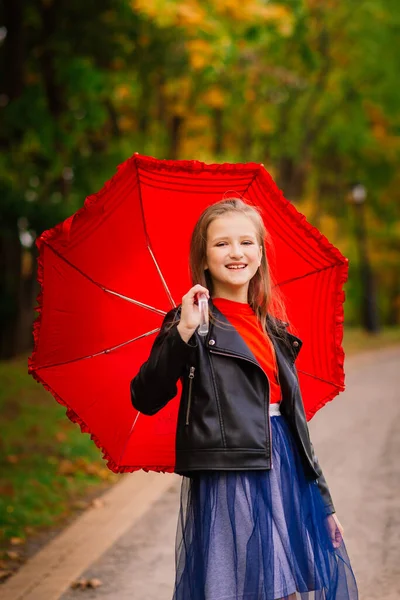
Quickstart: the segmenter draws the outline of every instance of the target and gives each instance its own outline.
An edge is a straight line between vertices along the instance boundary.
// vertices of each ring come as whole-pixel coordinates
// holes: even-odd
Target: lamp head
[[[352,186],[351,191],[351,195],[352,199],[355,204],[362,204],[366,199],[367,194],[366,189],[364,185],[360,183],[357,183]]]

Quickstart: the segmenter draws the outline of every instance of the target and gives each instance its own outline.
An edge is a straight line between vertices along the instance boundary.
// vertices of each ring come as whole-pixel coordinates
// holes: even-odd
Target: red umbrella
[[[201,212],[209,205],[222,199],[227,192],[242,196],[250,203],[260,206],[275,249],[275,257],[268,257],[274,279],[284,292],[290,321],[296,326],[296,333],[304,342],[296,363],[308,420],[320,408],[344,389],[344,353],[342,348],[344,284],[348,270],[347,259],[285,199],[263,165],[254,163],[238,164],[207,164],[197,161],[175,161],[161,160],[136,154],[119,166],[117,172],[98,193],[86,198],[84,206],[73,215],[39,237],[38,279],[41,285],[34,329],[34,350],[28,362],[28,372],[51,392],[58,402],[67,407],[67,416],[87,432],[102,450],[111,471],[124,472],[141,469],[173,472],[175,462],[175,432],[180,394],[155,416],[145,416],[131,406],[129,383],[149,354],[151,346],[166,312],[176,305],[191,286],[188,270],[188,256],[191,231]]]

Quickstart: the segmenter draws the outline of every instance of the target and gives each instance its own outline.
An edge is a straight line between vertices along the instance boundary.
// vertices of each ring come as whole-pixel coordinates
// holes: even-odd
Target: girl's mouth
[[[243,265],[226,265],[227,268],[231,270],[238,270],[246,268],[248,266],[245,264],[241,264]]]

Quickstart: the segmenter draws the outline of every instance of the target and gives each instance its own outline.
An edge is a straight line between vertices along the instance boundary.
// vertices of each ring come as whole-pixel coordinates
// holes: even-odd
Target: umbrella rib
[[[282,286],[293,282],[299,280],[303,279],[310,276],[329,269],[339,266],[339,263],[335,263],[322,268],[311,271],[307,273],[281,282],[276,284],[276,286]]]
[[[55,254],[72,268],[78,272],[92,283],[104,291],[110,293],[141,307],[161,315],[165,317],[166,311],[161,310],[141,302],[133,299],[107,288],[101,284],[96,281],[84,272],[78,267],[72,263],[56,250],[50,243],[44,242],[48,248],[52,250]]]
[[[105,291],[112,294],[117,296],[130,302],[141,307],[154,312],[161,315],[165,316],[166,312],[166,311],[162,310],[133,299],[114,291],[106,288],[102,286],[103,291]]]
[[[160,277],[164,288],[173,307],[176,307],[176,303],[174,301],[170,291],[168,287],[164,277],[158,264],[150,246],[151,245],[148,245],[148,249],[153,260]]]
[[[317,380],[335,387],[341,390],[342,388],[343,387],[331,381],[329,381],[316,375],[309,373],[300,369],[297,369],[297,372]]]
[[[128,437],[127,435],[127,440],[121,453],[120,458],[120,462],[122,462],[122,459],[125,453],[126,449],[128,445],[134,429],[140,414],[141,414],[140,411],[138,411],[130,430]]]
[[[139,168],[136,162],[136,170],[137,176],[139,183],[139,195],[140,203],[142,214],[144,231],[146,236],[147,242],[147,247],[154,263],[163,285],[165,291],[171,303],[172,307],[176,307],[176,303],[174,301],[171,293],[168,287],[165,279],[158,264],[150,246],[150,240],[146,225],[146,222],[142,197],[140,183],[140,175]]]
[[[247,194],[247,193],[249,189],[252,185],[256,178],[259,172],[259,169],[255,171],[253,176],[250,182],[248,182],[248,184],[244,191],[243,190],[243,194]]]
[[[159,331],[161,327],[154,329],[122,343],[105,349],[90,355],[83,356],[65,361],[42,366],[36,368],[35,370],[38,371],[43,369],[56,367],[91,358],[98,356],[102,354],[107,354],[115,350],[133,342],[153,334]]]

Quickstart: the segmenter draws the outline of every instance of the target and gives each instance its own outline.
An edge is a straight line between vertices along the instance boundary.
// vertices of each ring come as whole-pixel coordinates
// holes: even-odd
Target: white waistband
[[[271,403],[270,406],[270,417],[274,416],[278,416],[281,415],[280,408],[280,403]]]

